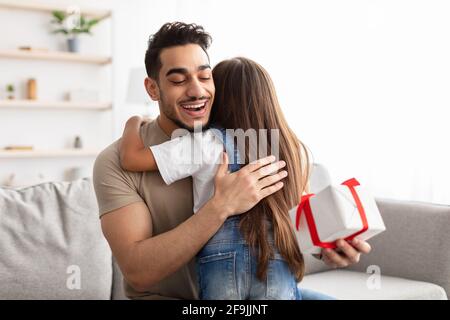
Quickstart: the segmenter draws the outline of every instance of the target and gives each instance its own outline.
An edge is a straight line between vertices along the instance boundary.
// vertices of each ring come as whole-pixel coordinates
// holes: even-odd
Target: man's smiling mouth
[[[206,101],[187,102],[179,105],[181,106],[181,107],[185,112],[186,113],[191,116],[201,116],[205,113],[206,109],[206,106],[209,101],[210,100],[204,100]]]

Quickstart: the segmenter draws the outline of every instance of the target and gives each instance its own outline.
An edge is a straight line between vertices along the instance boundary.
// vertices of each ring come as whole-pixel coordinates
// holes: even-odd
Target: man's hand
[[[346,241],[341,239],[337,241],[338,248],[334,249],[322,249],[322,260],[329,266],[333,268],[346,267],[353,264],[358,263],[360,259],[361,253],[367,254],[371,251],[371,247],[366,241],[355,238],[349,243]]]
[[[232,173],[228,173],[228,156],[224,153],[222,163],[219,168],[215,177],[215,193],[212,199],[223,219],[233,215],[241,214],[249,210],[254,206],[262,199],[274,193],[282,188],[283,184],[280,180],[287,176],[287,171],[283,170],[275,174],[273,174],[286,165],[284,161],[273,162],[276,160],[274,156],[270,156],[256,161],[247,165],[236,172]]]

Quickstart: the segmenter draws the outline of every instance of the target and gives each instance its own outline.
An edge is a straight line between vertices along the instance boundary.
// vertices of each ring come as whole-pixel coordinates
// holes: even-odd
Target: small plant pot
[[[68,48],[69,52],[73,52],[75,53],[79,52],[79,39],[77,38],[70,38],[68,39],[67,40]]]

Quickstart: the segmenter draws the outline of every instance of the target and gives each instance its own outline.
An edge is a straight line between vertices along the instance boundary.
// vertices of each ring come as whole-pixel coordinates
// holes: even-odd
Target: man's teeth
[[[204,107],[206,103],[202,103],[204,104],[190,105],[182,105],[183,108],[188,109],[199,109]]]

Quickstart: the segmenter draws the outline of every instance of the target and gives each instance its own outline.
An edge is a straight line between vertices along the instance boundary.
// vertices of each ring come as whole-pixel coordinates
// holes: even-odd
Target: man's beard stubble
[[[165,101],[164,95],[162,91],[160,91],[160,99],[161,109],[165,116],[173,122],[179,127],[187,130],[190,132],[194,132],[195,127],[191,127],[187,125],[177,118],[175,112],[171,112],[175,110],[173,110],[169,107],[167,105]],[[202,126],[202,131],[209,129],[210,125],[210,122],[208,117],[208,120],[206,124]],[[194,102],[198,100],[199,99],[193,99],[192,102]],[[177,109],[178,106],[173,107]]]

